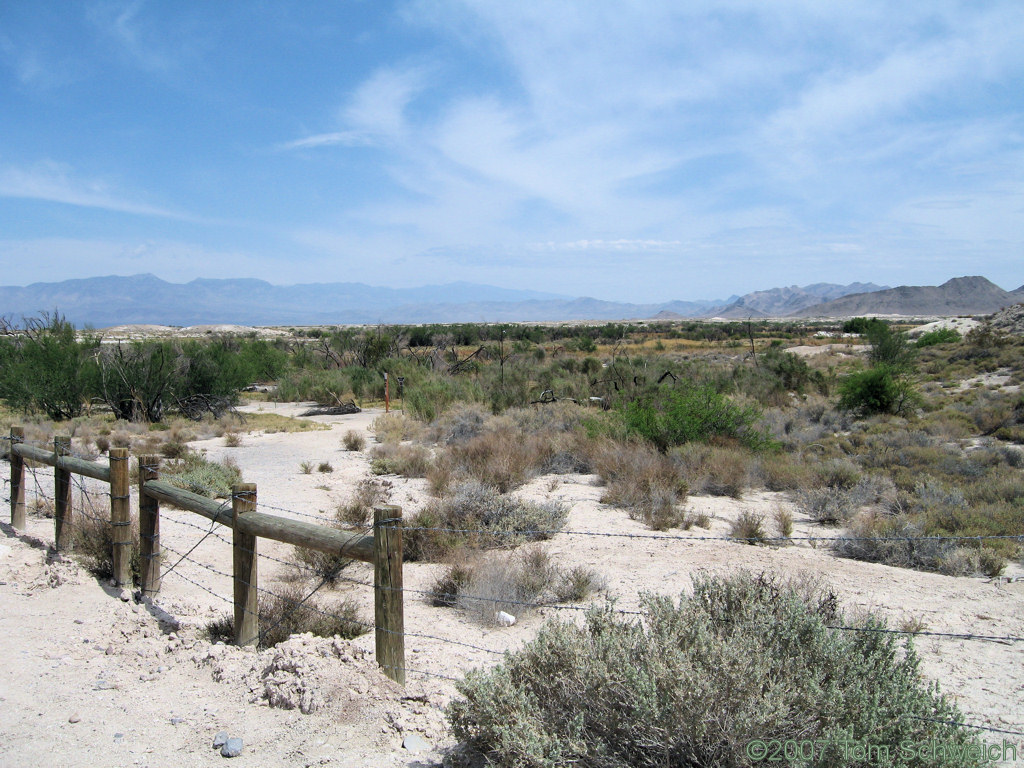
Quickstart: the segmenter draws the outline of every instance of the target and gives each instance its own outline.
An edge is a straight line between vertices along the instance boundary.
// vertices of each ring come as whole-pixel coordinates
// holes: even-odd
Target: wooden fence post
[[[140,576],[141,592],[144,597],[158,595],[161,585],[161,554],[159,538],[159,501],[145,493],[145,483],[159,478],[160,456],[139,456],[139,518],[140,540]]]
[[[257,504],[257,485],[250,483],[242,483],[232,487],[234,614],[235,642],[239,646],[257,644],[259,637],[257,576],[257,536],[239,531],[238,518],[246,513],[255,511]]]
[[[115,447],[109,450],[110,486],[110,524],[112,528],[112,559],[115,585],[119,587],[132,586],[130,547],[132,543],[131,532],[129,461],[129,453],[127,448]]]
[[[10,432],[11,499],[10,497],[11,525],[18,530],[26,530],[25,478],[25,463],[23,457],[14,453],[14,445],[24,443],[24,428],[20,426],[12,426]]]
[[[375,646],[377,662],[385,674],[400,684],[405,685],[405,658],[402,554],[402,507],[391,505],[374,506],[374,556],[375,612]]]
[[[66,470],[60,469],[55,460],[54,472],[55,490],[54,507],[55,534],[54,538],[56,551],[70,550],[73,540],[73,518],[71,473]],[[67,436],[54,436],[54,443],[55,459],[70,454],[71,437]]]

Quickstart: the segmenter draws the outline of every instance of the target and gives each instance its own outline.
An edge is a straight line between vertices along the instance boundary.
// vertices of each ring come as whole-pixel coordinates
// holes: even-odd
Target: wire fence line
[[[452,533],[500,538],[510,536],[574,536],[690,543],[697,542],[752,542],[763,543],[828,542],[859,540],[890,541],[933,541],[982,542],[988,540],[1009,540],[1024,543],[1024,535],[851,537],[846,535],[740,538],[729,536],[713,536],[570,530],[495,531],[487,529],[405,526],[404,531]],[[429,600],[447,596],[437,590],[382,586],[336,573],[328,574],[300,563],[242,547],[245,551],[259,559],[290,567],[319,578],[319,582],[296,597],[243,581],[259,593],[291,605],[294,611],[303,609],[369,629],[379,629],[375,625],[334,612],[310,601],[325,586],[336,581],[392,592],[408,593]],[[183,572],[180,565],[191,563],[218,577],[232,580],[237,577],[193,556],[204,542],[213,539],[229,544],[234,542],[219,532],[221,526],[215,520],[208,526],[200,526],[174,515],[163,515],[161,520],[193,529],[200,536],[189,546],[175,548],[161,540],[161,548],[177,557],[176,562],[161,571],[160,578],[172,574],[228,604],[234,601]],[[847,632],[868,632],[945,640],[997,642],[1011,644],[1024,642],[1023,636],[893,629],[887,627],[826,625],[825,629]],[[466,602],[579,612],[608,609],[618,615],[643,618],[645,612],[590,605],[568,605],[555,602],[508,600],[485,595],[459,594],[458,598]],[[402,631],[402,637],[433,641],[495,656],[504,656],[505,651],[427,632]],[[76,477],[75,484],[80,500],[79,509],[85,517],[98,522],[110,522],[95,514],[96,498],[112,496],[89,486],[84,479]],[[403,665],[381,664],[382,668],[457,682],[458,678]],[[324,523],[324,516],[259,502],[257,507]],[[48,502],[55,501],[43,489],[36,467],[29,467],[36,496]],[[1004,734],[1024,736],[1023,732],[935,720],[946,724]],[[261,627],[259,641],[284,621],[284,617],[269,627]],[[221,510],[226,512],[237,495],[221,502]],[[386,518],[377,525],[400,522],[401,518]],[[200,487],[208,495],[213,496],[217,489]],[[141,470],[160,468],[146,464],[139,466]],[[12,485],[5,479],[5,487]]]

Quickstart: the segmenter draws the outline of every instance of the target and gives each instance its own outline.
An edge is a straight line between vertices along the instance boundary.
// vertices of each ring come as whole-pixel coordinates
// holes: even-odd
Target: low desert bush
[[[318,464],[317,469],[318,472],[327,474],[328,473],[332,473],[334,470],[332,465],[329,462],[325,461]]]
[[[793,534],[794,521],[792,512],[784,506],[777,506],[773,511],[773,517],[779,537],[788,538]]]
[[[202,495],[214,498],[225,498],[231,495],[232,487],[242,481],[242,474],[237,464],[230,457],[218,462],[208,460],[204,453],[188,450],[181,458],[164,463],[160,468],[161,479],[180,488]]]
[[[372,514],[373,507],[380,504],[387,504],[394,486],[389,481],[371,479],[367,478],[359,482],[351,497],[337,507],[335,514],[337,521],[348,527],[362,527],[368,524]]]
[[[302,461],[300,464],[300,472],[303,474],[311,474],[313,470],[314,466],[313,462],[309,461]]]
[[[619,444],[604,442],[595,446],[592,460],[595,470],[606,489],[601,502],[628,509],[631,518],[641,520],[657,530],[662,530],[680,525],[685,517],[680,505],[686,500],[688,489],[680,464],[649,446],[638,444]]]
[[[767,537],[764,527],[764,516],[745,509],[731,525],[730,534],[733,538],[748,544],[757,544],[763,542]]]
[[[749,485],[748,479],[751,462],[751,454],[741,449],[697,443],[689,443],[671,450],[670,456],[682,466],[684,478],[691,493],[740,498],[744,489]]]
[[[261,594],[258,602],[259,648],[270,648],[286,640],[293,634],[310,633],[316,636],[329,638],[335,636],[350,639],[366,633],[373,626],[360,620],[358,606],[352,601],[346,600],[336,603],[328,603],[308,596],[302,584],[278,585],[271,594]],[[212,641],[234,642],[234,618],[228,613],[207,625],[206,630]]]
[[[535,546],[515,552],[491,552],[480,554],[466,554],[447,568],[431,588],[429,599],[433,605],[462,608],[486,624],[494,623],[497,612],[503,611],[518,618],[529,613],[539,605],[550,603],[580,602],[602,588],[604,583],[592,569],[581,566],[566,570],[558,566],[545,551]]]
[[[475,481],[457,484],[449,496],[433,500],[408,521],[403,541],[405,556],[411,560],[437,560],[443,558],[454,549],[468,544],[475,547],[501,547],[514,546],[523,542],[547,539],[564,525],[568,512],[564,505],[554,502],[526,502]]]
[[[405,444],[394,442],[388,442],[371,449],[370,471],[376,475],[395,474],[407,477],[425,477],[430,469],[432,456],[430,450],[424,446],[416,444]]]
[[[370,429],[374,434],[376,441],[380,443],[396,443],[413,439],[420,433],[421,425],[412,419],[407,418],[403,415],[391,413],[379,416],[370,424]]]
[[[106,579],[114,577],[113,548],[113,527],[108,519],[104,519],[104,515],[109,515],[109,511],[104,512],[89,505],[84,509],[76,510],[74,519],[73,548],[74,555],[95,576]],[[132,582],[136,581],[140,573],[138,523],[134,518],[131,522],[131,533],[127,547],[129,566]]]
[[[366,440],[364,435],[354,430],[348,430],[342,438],[342,445],[346,451],[354,452],[361,451],[365,448]]]
[[[585,765],[618,768],[677,766],[757,766],[747,746],[765,738],[819,745],[809,763],[828,768],[876,765],[874,757],[854,758],[841,745],[849,742],[887,745],[894,756],[900,743],[941,743],[961,749],[979,743],[967,729],[948,724],[962,719],[955,705],[921,679],[919,659],[910,640],[882,632],[845,632],[828,628],[838,624],[884,629],[882,621],[869,616],[859,623],[838,612],[834,595],[801,589],[771,577],[696,578],[693,593],[676,603],[665,597],[645,597],[641,622],[623,617],[611,607],[589,611],[583,626],[567,621],[549,621],[525,648],[508,654],[495,668],[471,671],[457,687],[461,696],[448,707],[448,720],[467,757],[484,756],[492,764],[530,768],[565,765]],[[963,766],[965,762],[949,750],[926,765]],[[892,765],[925,766],[925,761],[892,761]]]

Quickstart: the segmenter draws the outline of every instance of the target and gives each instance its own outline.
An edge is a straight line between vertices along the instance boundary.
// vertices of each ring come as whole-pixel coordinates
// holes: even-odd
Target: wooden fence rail
[[[376,657],[385,674],[403,685],[405,681],[404,620],[402,562],[402,508],[383,504],[374,509],[374,535],[362,535],[256,511],[257,489],[255,483],[234,486],[230,506],[159,480],[159,456],[139,456],[139,516],[140,588],[143,596],[154,596],[160,592],[160,503],[200,515],[233,530],[234,627],[236,644],[245,645],[258,642],[257,539],[264,538],[374,564]],[[127,449],[111,448],[108,466],[69,456],[70,437],[55,437],[53,452],[24,444],[24,428],[12,426],[9,455],[11,468],[11,525],[19,531],[25,528],[25,460],[55,467],[55,549],[70,549],[73,529],[70,474],[80,474],[109,484],[115,582],[120,586],[130,586],[131,576],[127,545],[131,543],[129,461]]]

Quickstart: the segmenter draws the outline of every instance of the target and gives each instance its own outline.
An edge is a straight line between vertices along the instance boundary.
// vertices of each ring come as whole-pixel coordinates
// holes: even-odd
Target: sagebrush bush
[[[368,525],[374,506],[388,503],[394,484],[385,480],[377,480],[368,478],[360,481],[351,496],[344,502],[340,503],[336,509],[335,516],[339,522],[349,527],[360,527]]]
[[[218,462],[208,460],[204,453],[188,450],[180,459],[169,461],[161,465],[160,470],[161,479],[173,485],[198,494],[216,498],[224,498],[230,496],[233,486],[242,482],[242,472],[232,458],[226,458]]]
[[[622,617],[611,607],[589,611],[584,625],[550,620],[524,649],[507,654],[498,667],[470,672],[457,686],[461,695],[446,711],[454,734],[466,751],[508,768],[534,768],[570,765],[622,768],[758,765],[746,752],[751,740],[813,740],[821,744],[808,764],[830,768],[877,765],[876,754],[857,759],[841,743],[889,745],[892,757],[883,764],[895,766],[965,766],[960,756],[936,756],[933,761],[900,758],[898,747],[903,742],[922,744],[935,740],[962,748],[977,741],[968,730],[947,724],[963,717],[954,705],[920,677],[920,662],[911,641],[881,632],[843,632],[828,627],[854,623],[838,611],[834,594],[804,590],[769,576],[696,577],[693,594],[678,601],[652,596],[644,598],[642,622]],[[858,624],[866,629],[884,628],[882,621],[869,617]]]
[[[568,512],[565,505],[555,502],[527,502],[475,481],[457,484],[449,496],[433,500],[408,521],[403,541],[405,557],[411,560],[438,560],[458,547],[468,544],[478,547],[504,547],[517,545],[523,542],[547,539],[564,525]]]
[[[691,493],[719,496],[727,496],[738,499],[748,486],[752,458],[748,451],[737,448],[711,445],[699,443],[691,443],[672,449],[669,455],[683,467],[683,476]]]
[[[763,524],[764,516],[745,509],[731,525],[730,535],[734,538],[745,543],[753,545],[763,542],[767,537]]]

